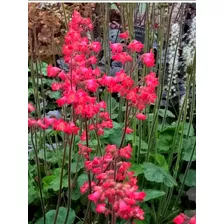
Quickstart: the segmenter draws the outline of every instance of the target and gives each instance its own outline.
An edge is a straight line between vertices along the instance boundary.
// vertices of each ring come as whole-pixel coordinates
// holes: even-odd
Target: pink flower
[[[131,128],[127,127],[125,133],[127,134],[131,134],[133,131]]]
[[[119,152],[120,156],[124,158],[129,159],[131,158],[132,149],[129,143],[128,146],[125,147],[120,149]]]
[[[91,47],[93,51],[97,53],[101,50],[101,46],[100,42],[92,42]]]
[[[47,69],[47,73],[48,77],[56,77],[59,73],[61,70],[60,68],[54,67],[52,65],[48,65]]]
[[[92,92],[96,92],[99,85],[98,85],[96,80],[94,79],[90,79],[92,80],[88,80],[86,81],[87,89]]]
[[[59,104],[57,105],[61,107],[62,106],[66,104],[67,100],[68,99],[64,96],[56,100],[56,103]]]
[[[189,224],[196,224],[196,216],[193,216],[190,220]]]
[[[176,224],[183,224],[186,218],[185,214],[182,213],[180,214],[173,219],[173,223]]]
[[[93,201],[95,204],[96,204],[101,195],[101,192],[100,191],[96,191],[93,193],[88,195],[89,200]]]
[[[123,39],[128,39],[129,38],[129,34],[127,30],[126,32],[120,33],[119,37]]]
[[[120,199],[119,202],[119,209],[120,211],[124,211],[128,210],[128,207],[125,201]]]
[[[143,113],[138,113],[136,116],[137,119],[140,120],[146,120],[146,115],[142,114]]]
[[[150,53],[146,53],[141,56],[142,59],[144,64],[148,67],[152,67],[156,64],[155,63],[154,55],[151,49]]]
[[[131,49],[133,52],[141,52],[141,51],[144,46],[142,43],[136,40],[133,40],[128,46],[127,48]]]
[[[61,89],[62,85],[61,83],[53,82],[51,86],[53,92],[54,91],[59,91],[57,90]]]
[[[111,44],[110,47],[112,51],[112,54],[118,53],[122,52],[123,48],[122,44],[118,43],[113,43],[115,44]]]
[[[123,64],[124,64],[129,61],[130,63],[132,61],[132,57],[128,54],[125,52],[120,52],[122,53],[118,53],[112,56],[112,59],[118,61],[119,61]]]
[[[30,113],[34,111],[35,110],[34,106],[30,103],[28,103],[28,113]]]
[[[106,204],[97,204],[96,208],[96,212],[100,213],[104,213],[106,210],[106,206],[105,208]]]
[[[159,82],[158,83],[158,78],[156,78],[156,74],[154,72],[150,72],[146,77],[145,75],[145,81],[147,86],[151,86],[154,87],[158,86]]]
[[[146,193],[144,192],[134,192],[134,199],[139,201],[143,201],[146,195]]]

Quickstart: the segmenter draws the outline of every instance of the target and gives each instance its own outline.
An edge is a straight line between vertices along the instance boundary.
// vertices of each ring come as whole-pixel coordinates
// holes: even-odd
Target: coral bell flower
[[[190,220],[189,224],[196,224],[196,217],[194,215]]]
[[[96,92],[99,85],[98,84],[96,80],[94,79],[89,79],[91,80],[87,80],[86,83],[87,89],[92,92]]]
[[[123,65],[124,64],[129,61],[130,63],[132,61],[132,57],[128,54],[125,52],[120,52],[122,53],[118,53],[112,56],[112,59],[116,61],[120,61]]]
[[[97,204],[96,208],[96,212],[100,213],[104,213],[106,210],[106,206],[105,208],[106,204]]]
[[[140,120],[146,120],[146,115],[142,114],[143,113],[138,113],[136,116],[137,119]]]
[[[100,197],[101,196],[101,192],[100,191],[96,191],[93,193],[88,195],[89,200],[90,200],[94,202],[96,205],[96,203]]]
[[[128,39],[129,38],[129,34],[127,30],[126,32],[122,33],[120,33],[119,37],[122,39]]]
[[[47,73],[48,77],[56,77],[59,73],[61,70],[60,68],[54,67],[52,65],[48,65],[47,69]]]
[[[122,44],[118,43],[113,43],[115,44],[111,44],[110,47],[111,49],[113,54],[117,53],[121,53],[123,49],[123,48]]]
[[[158,86],[159,82],[158,83],[158,78],[156,78],[156,74],[154,72],[150,72],[146,77],[145,75],[145,81],[147,86],[151,86],[154,87]]]
[[[143,63],[148,67],[153,67],[155,64],[154,54],[151,49],[150,53],[146,53],[141,56]]]
[[[131,49],[133,52],[141,52],[141,51],[144,46],[142,43],[136,40],[133,40],[128,46],[127,48]]]
[[[131,128],[127,127],[125,131],[126,134],[131,134],[133,131]]]
[[[182,213],[180,214],[173,219],[173,223],[176,224],[183,224],[186,218],[186,216]]]
[[[101,50],[101,46],[100,42],[92,42],[91,47],[94,52],[97,53]]]
[[[130,144],[127,144],[129,145],[125,147],[120,149],[119,152],[120,156],[124,158],[129,159],[131,158],[132,148],[131,149]]]
[[[34,106],[30,103],[28,103],[28,113],[30,113],[34,111],[35,110]]]

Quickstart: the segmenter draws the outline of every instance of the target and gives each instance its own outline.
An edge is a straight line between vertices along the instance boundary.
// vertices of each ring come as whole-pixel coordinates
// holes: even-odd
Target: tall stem
[[[45,209],[45,205],[43,197],[42,188],[42,181],[40,168],[40,164],[38,156],[37,145],[37,138],[35,130],[34,129],[35,137],[35,143],[34,145],[33,135],[33,131],[31,127],[31,140],[34,150],[35,154],[35,158],[37,167],[38,178],[38,182],[40,194],[40,200],[43,214],[44,220],[44,224],[46,224],[46,220],[45,213],[46,215]]]
[[[61,194],[62,186],[63,174],[65,161],[66,153],[66,147],[67,145],[65,140],[66,136],[64,133],[64,150],[62,164],[60,177],[60,181],[59,192],[57,204],[56,211],[53,224],[56,224],[58,214],[61,201]]]

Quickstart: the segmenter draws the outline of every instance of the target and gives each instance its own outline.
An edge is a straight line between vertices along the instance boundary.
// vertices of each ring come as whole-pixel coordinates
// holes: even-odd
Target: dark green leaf
[[[41,74],[41,71],[43,75],[46,76],[47,74],[47,68],[48,64],[44,62],[40,62],[42,63],[38,63],[37,67],[35,62],[33,65],[33,67],[34,71],[38,71],[39,74]]]
[[[146,196],[144,200],[144,201],[148,201],[162,196],[165,195],[165,192],[157,190],[149,189],[143,189],[142,192],[143,190],[146,194]]]
[[[192,138],[184,139],[183,140],[183,146],[182,159],[185,161],[190,161],[192,155],[192,151],[193,153],[192,161],[194,161],[196,160],[196,150],[193,148],[195,147],[196,137],[190,137]],[[194,153],[193,151],[194,150]]]
[[[166,117],[176,118],[175,117],[175,116],[171,111],[167,110],[166,111]],[[165,115],[165,109],[159,109],[158,114],[159,116],[164,117]]]
[[[52,99],[57,99],[61,97],[61,93],[58,91],[47,91],[46,94]]]
[[[163,168],[164,170],[168,171],[168,165],[166,160],[164,156],[160,154],[158,154],[158,153],[154,155],[155,161],[157,162],[159,166]]]
[[[66,216],[67,212],[67,208],[63,207],[60,207],[59,210],[57,218],[57,220],[56,224],[64,224],[64,223]],[[55,216],[56,210],[51,210],[46,213],[46,224],[52,224],[54,222],[54,218]],[[68,224],[73,224],[75,219],[75,211],[71,209],[70,209],[68,218],[67,223]],[[39,219],[35,224],[42,224],[44,223],[44,219],[43,217]]]
[[[73,162],[71,165],[71,172],[72,174],[76,172],[76,168],[77,168],[77,172],[78,172],[84,167],[83,162],[79,162],[78,164],[78,168],[77,166],[77,162]]]
[[[172,144],[173,136],[174,136],[174,132],[172,131],[166,130],[168,131],[164,131],[160,133],[158,138],[157,141],[157,147],[159,152],[168,152]]]
[[[187,186],[192,187],[196,186],[196,170],[189,169],[186,177],[184,185],[185,184]],[[182,174],[178,177],[180,178],[180,182],[183,183],[184,177],[184,175]]]
[[[153,181],[159,183],[163,183],[167,186],[169,187],[173,187],[173,186],[177,185],[176,180],[166,171],[162,168],[152,163],[149,163],[145,162],[142,166],[144,170],[144,174],[146,179],[149,181]]]
[[[137,164],[133,164],[130,168],[130,171],[134,171],[135,172],[134,176],[138,176],[138,175],[143,173],[144,170],[143,170],[142,166]]]
[[[112,114],[111,117],[111,119],[114,119],[118,117],[118,114]]]

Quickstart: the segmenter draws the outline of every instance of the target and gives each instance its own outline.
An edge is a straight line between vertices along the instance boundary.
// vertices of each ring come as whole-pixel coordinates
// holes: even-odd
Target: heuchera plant
[[[135,112],[133,116],[140,120],[145,120],[146,116],[143,112],[147,105],[154,103],[156,97],[155,90],[158,85],[158,81],[154,72],[151,72],[136,83],[132,78],[133,66],[129,72],[122,70],[116,73],[115,77],[108,76],[107,74],[101,74],[100,69],[96,66],[97,62],[97,55],[101,49],[101,43],[92,41],[87,38],[87,32],[94,28],[89,18],[82,18],[78,12],[74,11],[65,40],[63,51],[65,61],[69,66],[69,72],[67,73],[56,67],[49,65],[47,69],[47,73],[49,77],[58,77],[61,81],[52,83],[52,91],[62,91],[62,97],[56,101],[59,107],[71,107],[71,120],[51,118],[44,118],[34,119],[29,113],[28,123],[29,128],[51,129],[63,132],[68,135],[73,139],[74,135],[79,135],[81,141],[78,145],[79,149],[78,153],[83,155],[85,168],[88,174],[88,181],[84,183],[80,190],[82,194],[88,191],[88,199],[96,205],[96,212],[105,214],[106,216],[111,215],[112,223],[116,223],[116,218],[119,217],[126,220],[140,219],[144,220],[144,211],[139,207],[138,202],[143,201],[146,194],[138,191],[137,180],[134,176],[134,172],[128,171],[132,164],[126,161],[131,158],[132,150],[131,145],[123,146],[125,135],[134,132],[129,126],[131,110]],[[112,145],[106,145],[104,152],[100,152],[100,156],[96,155],[92,158],[93,149],[89,147],[90,133],[94,131],[98,137],[104,134],[104,130],[113,128],[113,123],[107,110],[107,103],[99,100],[98,93],[98,88],[104,86],[108,93],[117,93],[125,99],[126,105],[125,119],[122,138],[120,146]],[[138,40],[132,40],[126,49],[120,44],[109,44],[112,51],[112,59],[120,62],[124,65],[132,61],[132,53],[137,52],[141,52],[144,46]],[[144,65],[149,68],[153,67],[155,62],[153,52],[142,54],[141,59]],[[126,39],[130,39],[128,32],[120,33],[120,38]],[[28,107],[28,113],[36,110],[30,103]]]

